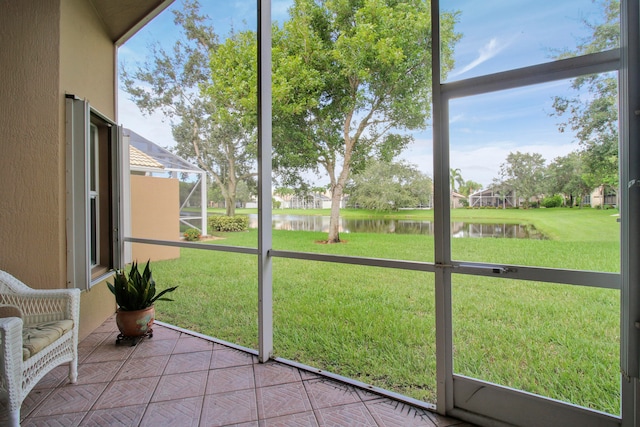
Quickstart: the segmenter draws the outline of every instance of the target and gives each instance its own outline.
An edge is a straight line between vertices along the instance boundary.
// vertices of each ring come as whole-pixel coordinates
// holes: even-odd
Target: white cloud
[[[501,42],[498,38],[494,37],[487,43],[479,49],[477,58],[462,68],[461,70],[453,72],[450,77],[454,77],[463,74],[475,68],[481,64],[485,62],[494,57],[512,43],[508,42]]]
[[[519,151],[523,153],[540,153],[549,164],[555,157],[563,156],[576,149],[575,144],[568,143],[551,145],[545,144],[514,145],[510,142],[498,143],[487,145],[473,149],[465,150],[451,150],[450,155],[450,163],[452,168],[460,168],[464,180],[472,180],[480,183],[486,187],[491,184],[492,180],[499,176],[500,165],[503,163],[510,152]]]

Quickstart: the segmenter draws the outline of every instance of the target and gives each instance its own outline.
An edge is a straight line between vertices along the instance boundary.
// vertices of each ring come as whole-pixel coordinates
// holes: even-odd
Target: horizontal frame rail
[[[270,256],[275,257],[316,261],[327,262],[378,267],[430,272],[435,272],[436,267],[434,263],[374,258],[359,257],[336,255],[276,250],[269,251]]]
[[[438,269],[448,268],[455,274],[475,275],[505,279],[521,280],[584,286],[611,289],[621,289],[621,278],[619,273],[614,273],[559,269],[514,265],[465,262],[454,261],[451,265],[439,265],[427,262],[360,257],[270,249],[269,256],[273,257],[345,264],[428,272],[434,272]],[[257,255],[259,249],[246,247],[206,244],[190,242],[128,237],[124,237],[125,242],[176,247]]]
[[[612,289],[621,289],[621,277],[619,273],[596,272],[590,271],[548,268],[514,265],[506,265],[465,262],[453,262],[453,268],[452,273],[493,277],[504,279],[524,280],[541,282],[573,285]]]
[[[476,422],[500,419],[511,425],[519,425],[525,427],[533,427],[543,425],[559,425],[569,427],[620,427],[620,418],[612,415],[570,404],[553,399],[460,375],[454,374],[454,397],[456,409],[450,411],[449,415]],[[535,418],[525,414],[536,414]],[[478,416],[487,418],[481,420]],[[470,418],[470,414],[477,417]]]
[[[441,91],[443,98],[448,99],[476,95],[566,79],[570,79],[583,75],[615,71],[619,69],[620,59],[620,49],[614,49],[606,51],[527,67],[442,84]]]
[[[235,246],[230,246],[210,244],[194,243],[178,241],[151,239],[130,237],[125,237],[124,240],[126,242],[147,244],[168,246],[216,251],[240,253],[254,255],[258,255],[258,249],[254,248]]]

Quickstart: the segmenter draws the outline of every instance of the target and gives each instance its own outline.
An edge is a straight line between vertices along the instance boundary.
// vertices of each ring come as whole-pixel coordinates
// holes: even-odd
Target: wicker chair
[[[0,396],[5,400],[9,415],[8,421],[10,426],[19,426],[21,404],[32,389],[48,372],[57,366],[69,362],[69,381],[74,384],[77,379],[79,306],[80,302],[80,293],[79,289],[43,290],[32,289],[6,272],[0,271],[0,366]]]

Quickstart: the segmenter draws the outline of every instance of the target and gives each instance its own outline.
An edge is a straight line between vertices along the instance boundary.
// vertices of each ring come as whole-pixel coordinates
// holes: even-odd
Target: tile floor
[[[425,410],[412,407],[400,402],[284,364],[273,362],[260,364],[254,355],[170,328],[156,325],[153,338],[144,340],[134,347],[127,344],[114,345],[117,331],[114,320],[110,319],[79,344],[80,361],[78,383],[73,385],[67,383],[68,367],[57,367],[39,383],[25,400],[21,410],[22,426],[177,426],[431,426],[471,426],[458,420],[446,418]]]

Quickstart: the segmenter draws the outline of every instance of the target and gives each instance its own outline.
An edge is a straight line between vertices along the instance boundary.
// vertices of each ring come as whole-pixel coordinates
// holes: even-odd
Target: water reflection
[[[429,221],[386,219],[358,219],[340,218],[340,233],[378,233],[383,234],[388,233],[426,235],[434,235],[434,223]],[[545,239],[544,235],[530,225],[516,224],[490,224],[459,222],[451,222],[452,237],[457,238],[463,237],[480,238],[486,238],[490,237],[501,238]],[[273,229],[280,230],[303,231],[317,231],[328,232],[330,216],[314,216],[275,214],[272,218]],[[250,228],[257,228],[258,222],[256,214],[249,214]]]

